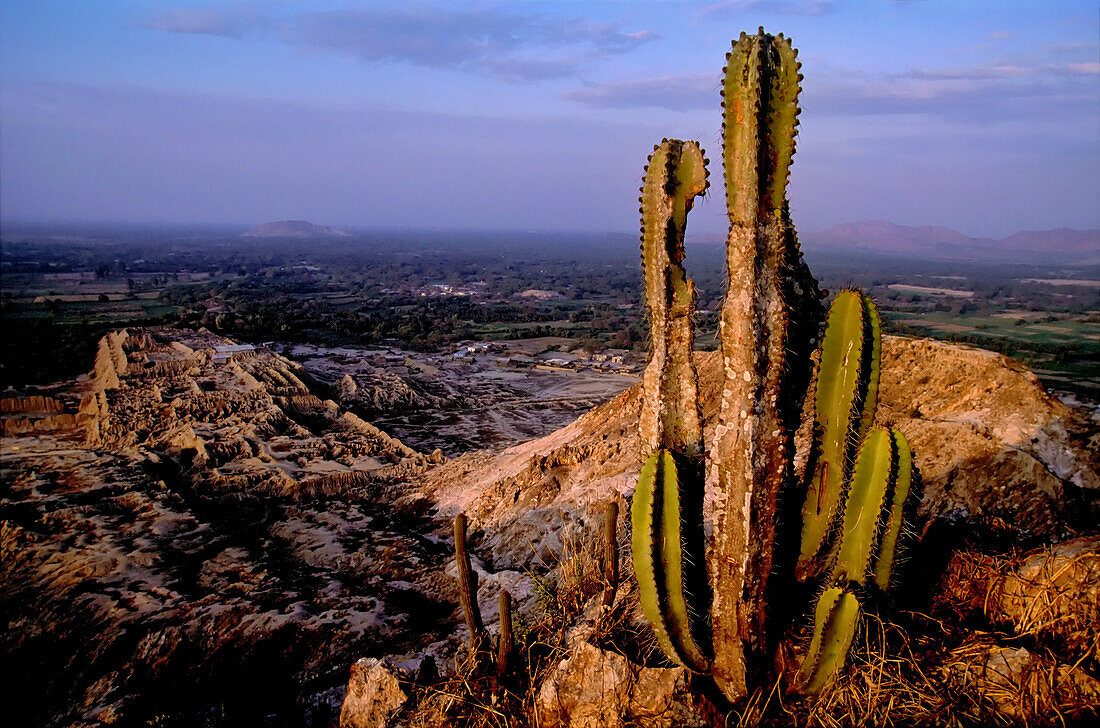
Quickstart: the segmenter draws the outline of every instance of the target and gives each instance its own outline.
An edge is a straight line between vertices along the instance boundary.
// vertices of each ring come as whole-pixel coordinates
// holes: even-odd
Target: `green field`
[[[1095,400],[1100,399],[1100,321],[1095,314],[1051,314],[1043,312],[1005,312],[1001,314],[961,316],[943,312],[885,311],[887,329],[909,334],[922,335],[942,340],[961,342],[1001,352],[1022,362],[1034,371],[1047,386],[1054,390],[1071,392]]]

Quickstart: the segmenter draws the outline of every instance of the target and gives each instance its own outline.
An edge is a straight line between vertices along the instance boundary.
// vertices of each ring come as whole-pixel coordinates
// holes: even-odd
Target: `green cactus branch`
[[[643,376],[643,402],[639,425],[643,452],[648,454],[632,504],[632,546],[644,613],[653,625],[660,646],[670,658],[694,671],[707,671],[709,664],[706,630],[695,604],[706,603],[702,524],[704,485],[704,449],[693,348],[694,287],[683,268],[685,223],[695,197],[707,189],[704,155],[697,143],[666,139],[656,147],[647,167],[642,190],[642,254],[652,342],[650,358]]]
[[[839,292],[833,302],[821,348],[815,396],[815,440],[807,471],[810,477],[802,517],[802,537],[796,572],[800,580],[820,575],[823,554],[829,547],[857,448],[874,418],[880,367],[881,336],[877,312],[867,296],[857,291],[847,290]]]

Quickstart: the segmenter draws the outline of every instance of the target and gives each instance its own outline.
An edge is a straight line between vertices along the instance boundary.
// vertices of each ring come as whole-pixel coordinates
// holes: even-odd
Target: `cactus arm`
[[[815,562],[826,548],[841,504],[854,448],[859,442],[859,429],[864,418],[863,406],[868,379],[867,362],[864,352],[874,333],[866,314],[862,295],[855,291],[840,291],[832,304],[822,345],[815,394],[815,451],[803,512],[802,538],[797,570],[801,578],[811,575],[819,562]]]
[[[703,603],[704,595],[699,593],[699,586],[692,577],[692,571],[704,565],[691,561],[702,557],[701,543],[689,544],[691,530],[696,527],[698,535],[702,535],[702,522],[694,523],[690,515],[691,508],[680,500],[681,482],[694,479],[683,469],[678,469],[672,456],[666,452],[663,456],[664,467],[663,490],[661,498],[661,548],[663,566],[666,618],[669,633],[675,646],[678,660],[687,667],[697,672],[709,672],[710,662],[694,633],[702,631],[698,624],[700,614],[697,605]],[[701,472],[694,477],[701,482]]]
[[[646,296],[650,319],[651,353],[643,377],[643,401],[639,427],[643,454],[664,447],[687,457],[702,457],[702,420],[699,413],[697,376],[692,355],[694,335],[692,319],[695,295],[694,288],[682,265],[684,254],[683,244],[687,213],[694,198],[707,188],[704,154],[696,143],[665,139],[654,151],[647,166],[642,192],[642,251]]]
[[[877,556],[873,569],[874,583],[879,590],[886,591],[890,585],[897,550],[897,546],[912,488],[913,472],[911,451],[905,436],[896,428],[891,430],[891,436],[894,441],[897,453],[897,466],[896,481]]]
[[[864,370],[866,374],[866,390],[863,396],[863,415],[860,421],[857,439],[861,439],[871,430],[876,410],[881,368],[881,325],[879,315],[870,297],[866,293],[861,293],[861,301],[864,317],[866,321],[864,348]]]
[[[692,620],[688,605],[691,595],[685,593],[683,549],[679,519],[679,486],[675,460],[668,450],[659,450],[648,458],[641,471],[632,504],[632,547],[635,571],[643,613],[652,626],[659,645],[668,657],[690,669],[706,671],[707,659],[693,637]]]
[[[666,627],[661,606],[661,589],[659,585],[663,575],[658,553],[658,504],[661,452],[653,452],[642,467],[631,505],[632,556],[643,614],[652,627],[659,646],[666,655],[673,657],[676,653]]]
[[[852,474],[842,522],[841,540],[833,573],[835,578],[860,585],[865,584],[881,533],[880,527],[889,492],[895,489],[897,472],[896,445],[891,433],[884,428],[875,428],[865,439],[860,449]]]
[[[770,76],[768,86],[769,102],[765,105],[767,133],[764,138],[768,160],[761,170],[767,173],[760,203],[761,208],[779,216],[786,202],[786,190],[795,149],[799,109],[797,102],[801,78],[797,52],[789,40],[779,33],[767,50],[773,57],[771,64],[774,71]]]
[[[808,652],[799,673],[804,692],[814,694],[820,691],[843,666],[858,625],[861,609],[854,594],[839,587],[830,587],[823,592],[815,610],[815,632]]]
[[[693,357],[694,288],[683,267],[685,223],[695,197],[707,189],[706,161],[697,143],[666,139],[654,149],[647,166],[642,191],[642,255],[652,343],[650,357],[643,375],[643,393],[639,427],[643,452],[650,454],[640,476],[632,507],[632,547],[645,616],[652,623],[660,646],[671,659],[695,671],[705,671],[709,663],[701,636],[704,632],[697,600],[705,600],[706,585],[703,577],[702,508],[704,492],[702,419],[699,412],[697,374]]]

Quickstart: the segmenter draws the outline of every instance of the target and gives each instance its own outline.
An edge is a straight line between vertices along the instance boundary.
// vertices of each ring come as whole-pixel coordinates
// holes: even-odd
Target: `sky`
[[[731,39],[760,27],[792,37],[803,65],[802,116],[789,193],[794,221],[804,231],[852,221],[883,219],[906,225],[943,225],[973,236],[1000,237],[1021,230],[1100,227],[1100,7],[1095,0],[789,0],[514,2],[164,2],[160,0],[7,0],[0,4],[0,221],[243,224],[294,218],[343,227],[636,232],[637,196],[646,157],[662,138],[698,139],[710,154],[712,180],[720,180],[720,76]],[[689,219],[692,234],[725,236],[726,223],[721,185],[716,183]]]

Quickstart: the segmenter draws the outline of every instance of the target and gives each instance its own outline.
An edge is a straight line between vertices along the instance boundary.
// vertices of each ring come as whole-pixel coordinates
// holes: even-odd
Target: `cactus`
[[[501,590],[499,598],[500,632],[498,644],[495,679],[499,681],[505,678],[511,670],[511,659],[514,649],[514,642],[512,628],[511,599],[508,590]]]
[[[605,609],[610,609],[613,605],[615,596],[619,583],[619,556],[617,532],[619,508],[617,500],[611,500],[606,504],[603,534],[603,544],[602,567],[604,579],[607,585],[605,588],[602,600],[602,604]]]
[[[795,146],[800,75],[796,54],[788,38],[765,35],[762,29],[757,35],[739,37],[727,59],[723,87],[723,156],[730,231],[727,243],[728,291],[721,311],[720,334],[724,374],[721,406],[711,458],[715,479],[715,540],[710,564],[714,600],[710,610],[715,649],[714,675],[723,692],[732,699],[746,691],[746,671],[764,667],[770,639],[766,622],[768,579],[774,568],[776,516],[780,491],[792,475],[793,438],[810,372],[810,357],[821,312],[817,284],[802,261],[786,201],[786,187]]]
[[[870,595],[887,587],[915,472],[907,443],[899,431],[871,430],[877,396],[881,346],[878,314],[867,295],[845,290],[834,300],[816,369],[814,442],[802,483],[796,482],[792,458],[823,311],[819,288],[802,259],[785,192],[795,146],[801,73],[790,40],[761,31],[734,41],[723,79],[723,152],[730,231],[727,241],[728,290],[719,321],[724,383],[713,442],[705,448],[692,347],[695,291],[683,268],[685,220],[695,198],[707,189],[706,159],[696,142],[663,139],[649,159],[642,191],[642,255],[652,348],[643,377],[639,432],[644,461],[631,506],[632,550],[642,609],[667,657],[697,673],[708,673],[729,701],[737,701],[774,665],[773,652],[792,615],[796,581],[827,580],[815,608],[814,635],[797,681],[808,693],[820,690],[843,664]],[[713,483],[713,543],[704,560],[703,498],[705,482]],[[778,527],[799,528],[803,533],[777,533]]]
[[[493,661],[491,638],[484,626],[477,598],[477,577],[471,566],[470,557],[466,547],[467,520],[464,514],[459,513],[453,523],[456,561],[458,571],[460,600],[467,626],[470,632],[470,656],[477,672],[493,667],[493,692],[495,693],[501,681],[510,672],[514,646],[512,626],[512,602],[508,590],[501,590],[499,597],[500,634],[496,649],[495,665],[491,665]]]
[[[459,581],[459,595],[467,627],[470,634],[470,650],[475,653],[480,652],[487,637],[477,598],[477,576],[471,567],[470,558],[466,548],[466,540],[467,520],[464,514],[458,514],[453,523],[456,561]]]

